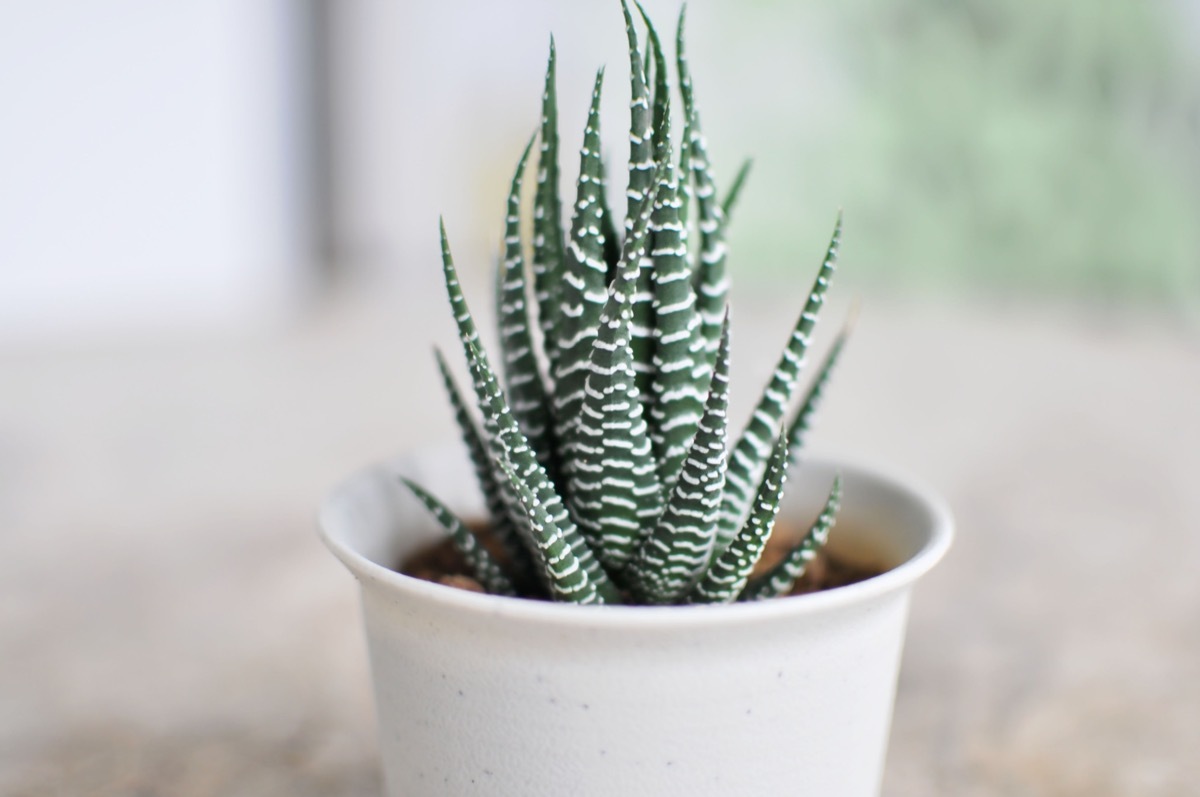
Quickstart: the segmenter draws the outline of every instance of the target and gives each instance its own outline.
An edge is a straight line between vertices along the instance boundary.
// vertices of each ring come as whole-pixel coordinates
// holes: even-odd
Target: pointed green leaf
[[[463,440],[467,448],[491,521],[491,533],[504,550],[511,564],[511,571],[520,583],[532,587],[536,582],[529,553],[522,541],[512,515],[514,509],[501,485],[488,452],[487,443],[468,410],[465,402],[440,351],[435,348],[435,357]]]
[[[688,597],[688,601],[694,603],[731,603],[744,588],[752,570],[761,555],[777,514],[787,473],[787,452],[786,437],[780,436],[776,443],[757,491],[752,510],[745,524],[696,585]]]
[[[473,378],[476,397],[482,412],[489,449],[498,465],[506,466],[507,484],[526,511],[528,526],[522,529],[528,536],[526,544],[536,556],[543,557],[540,562],[553,590],[565,590],[561,555],[547,553],[560,539],[564,542],[602,599],[610,602],[620,600],[617,591],[574,524],[548,476],[536,458],[505,400],[485,352],[479,344],[477,330],[461,290],[443,225],[441,231],[444,274],[447,291],[463,347]],[[584,588],[573,585],[568,591],[555,593],[568,598]],[[532,495],[533,508],[524,493]]]
[[[729,362],[728,329],[726,324],[703,415],[679,477],[661,518],[651,535],[645,539],[631,563],[625,576],[635,595],[645,602],[660,604],[677,602],[695,581],[709,561],[716,538],[716,521],[725,480]]]
[[[685,118],[690,129],[690,137],[688,149],[692,176],[696,186],[695,193],[698,207],[699,251],[698,273],[695,278],[697,294],[697,307],[701,320],[701,332],[708,364],[712,362],[719,344],[720,327],[725,314],[729,284],[726,272],[726,222],[723,209],[717,198],[715,183],[708,158],[707,147],[694,97],[694,90],[686,54],[684,33],[686,17],[686,6],[681,10],[676,37],[677,68]]]
[[[654,347],[649,406],[650,432],[659,462],[659,477],[667,491],[673,487],[703,412],[706,392],[711,375],[704,362],[703,342],[699,336],[701,320],[695,308],[696,298],[692,288],[690,264],[682,234],[678,191],[673,164],[666,163],[666,191],[661,201],[657,199],[651,222],[651,244],[654,327]]]
[[[673,486],[700,421],[710,373],[703,350],[703,341],[699,334],[701,321],[696,309],[696,296],[691,287],[691,275],[685,246],[679,233],[678,193],[673,193],[666,203],[655,209],[655,218],[662,220],[655,232],[653,256],[654,260],[654,369],[650,383],[650,432],[659,461],[659,477],[668,491]]]
[[[645,389],[649,390],[649,381],[653,369],[652,358],[653,351],[652,318],[642,322],[640,312],[651,313],[653,294],[650,289],[649,277],[652,263],[649,252],[652,216],[655,209],[667,201],[669,194],[669,185],[662,177],[666,167],[666,163],[656,163],[651,179],[656,190],[645,194],[634,210],[635,223],[624,239],[618,270],[629,270],[629,278],[634,282],[634,291],[631,299],[633,315],[630,332],[630,345],[634,359],[633,363],[639,395],[643,389],[641,379],[645,379]]]
[[[739,198],[750,171],[753,163],[752,159],[747,158],[742,164],[735,176],[733,182],[729,188],[724,199],[721,204],[722,211],[727,225]]]
[[[842,484],[840,475],[835,478],[832,489],[819,515],[803,539],[788,551],[781,560],[767,571],[749,582],[738,598],[739,601],[755,601],[787,595],[792,591],[797,580],[802,576],[817,553],[824,547],[840,506],[842,491]]]
[[[652,115],[645,69],[632,16],[626,0],[622,0],[629,51],[631,90],[630,148],[626,220],[626,239],[630,235],[640,203],[658,191],[661,175],[656,175],[657,165],[662,161],[656,161],[654,142],[662,138],[662,134],[652,130]],[[633,303],[632,344],[638,392],[644,402],[650,401],[650,382],[653,371],[653,294],[651,282],[652,262],[647,254],[640,263]]]
[[[428,509],[438,522],[449,534],[456,548],[462,556],[475,580],[490,594],[509,596],[516,596],[517,592],[512,582],[489,552],[468,528],[436,498],[418,485],[403,477],[403,482]]]
[[[788,429],[789,464],[794,464],[803,446],[805,436],[811,425],[812,418],[821,401],[826,387],[852,329],[855,313],[852,309],[850,316],[824,358],[813,381],[806,392],[800,407]]]
[[[666,163],[656,163],[652,178],[656,191],[647,193],[635,209],[635,224],[624,239],[619,264],[619,270],[628,272],[628,278],[634,282],[635,293],[631,300],[636,304],[638,300],[636,292],[643,271],[641,264],[650,261],[649,251],[653,210],[668,200],[670,187],[666,180],[660,178],[665,174]]]
[[[641,403],[636,390],[629,331],[632,318],[631,301],[637,270],[637,260],[619,271],[600,319],[598,335],[593,342],[575,454],[576,466],[572,474],[570,496],[575,518],[605,567],[614,574],[624,567],[642,536],[642,529],[651,527],[662,512],[662,496]],[[640,219],[634,235],[641,227],[643,237],[647,223]]]
[[[559,181],[558,137],[558,116],[556,92],[556,50],[552,37],[542,103],[539,157],[533,228],[533,260],[532,265],[539,320],[550,373],[554,373],[558,358],[556,329],[559,318],[559,292],[564,264],[564,241]]]
[[[692,236],[692,201],[694,194],[692,186],[693,180],[692,172],[693,166],[692,142],[697,134],[695,126],[698,122],[691,90],[690,78],[685,92],[684,82],[686,62],[677,60],[677,71],[679,76],[681,96],[684,102],[683,116],[684,126],[680,144],[680,158],[679,162],[681,202],[681,216],[684,221],[685,233],[685,240]],[[686,12],[686,3],[681,8],[676,38],[677,59],[683,56],[683,29]],[[693,268],[693,283],[699,274],[697,269]]]
[[[553,414],[556,419],[555,431],[563,474],[569,481],[576,463],[577,430],[588,371],[588,362],[601,313],[608,298],[607,281],[607,266],[603,259],[603,242],[600,229],[600,104],[603,74],[601,69],[597,74],[583,142],[572,230],[563,282],[560,289],[561,313],[558,328],[559,361],[556,372]]]
[[[580,157],[580,167],[566,260],[563,291],[563,326],[567,327],[567,332],[560,331],[560,341],[574,331],[571,327],[592,326],[606,296],[596,296],[595,291],[605,295],[606,264],[604,260],[603,208],[605,203],[603,192],[603,164],[601,153],[600,111],[604,72],[602,67],[596,75]],[[583,308],[579,315],[576,308]]]
[[[606,284],[611,284],[616,277],[620,259],[622,244],[615,217],[608,201],[608,185],[607,170],[602,162],[600,182],[600,192],[601,230],[604,241],[604,260],[607,266]]]
[[[639,0],[635,0],[635,4],[647,28],[647,33],[653,64],[653,79],[652,116],[654,157],[656,162],[661,162],[670,158],[670,144],[666,122],[670,109],[670,88],[665,56],[659,36],[650,18]],[[648,68],[647,82],[650,81]]]
[[[685,114],[683,134],[681,134],[678,174],[679,215],[682,222],[681,238],[686,249],[693,286],[696,280],[696,270],[693,263],[694,257],[689,245],[693,236],[692,203],[694,195],[691,176],[691,140],[693,136],[693,116]]]
[[[652,140],[652,119],[649,96],[642,56],[634,23],[626,0],[622,0],[630,62],[631,100],[630,149],[626,215],[625,220],[626,235],[632,230],[639,204],[654,187],[653,176],[655,164]]]
[[[535,322],[528,299],[525,262],[520,236],[520,197],[525,168],[533,143],[531,139],[521,156],[512,179],[507,200],[504,245],[504,260],[500,270],[497,292],[497,316],[505,379],[510,405],[521,429],[530,442],[539,461],[553,479],[556,474],[555,447],[547,394],[535,352],[532,326]]]
[[[832,239],[801,315],[749,422],[731,453],[720,521],[719,551],[733,537],[748,509],[752,484],[771,452],[771,443],[779,433],[780,422],[792,398],[800,374],[805,365],[812,333],[831,278],[835,269],[842,227],[842,219],[839,213]]]
[[[666,197],[656,207],[651,223],[653,350],[650,373],[648,405],[651,436],[659,463],[659,477],[668,492],[674,485],[704,409],[705,394],[711,375],[703,341],[698,335],[702,320],[696,310],[680,187],[671,161],[670,128],[670,95],[665,57],[659,36],[644,8],[638,2],[637,7],[646,25],[655,68],[656,90],[654,108],[656,162],[665,164]]]
[[[571,543],[561,524],[555,522],[547,507],[519,474],[505,451],[497,462],[514,489],[528,516],[530,531],[545,566],[552,595],[556,600],[584,604],[613,603],[620,602],[616,591],[602,593],[597,584],[590,578],[589,571],[577,553],[577,547]]]

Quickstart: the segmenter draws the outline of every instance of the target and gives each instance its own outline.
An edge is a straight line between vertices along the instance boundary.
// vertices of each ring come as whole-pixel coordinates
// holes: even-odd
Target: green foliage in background
[[[1200,41],[1200,13],[1189,18],[1183,3],[1076,0],[854,0],[825,9],[827,19],[775,0],[763,0],[737,12],[747,30],[772,17],[794,37],[790,45],[774,39],[762,47],[792,47],[821,70],[819,84],[795,95],[795,117],[827,117],[822,125],[780,116],[775,137],[762,136],[754,156],[777,171],[755,175],[757,194],[735,239],[747,260],[733,264],[739,272],[774,262],[768,276],[777,277],[783,266],[771,258],[788,226],[837,195],[856,218],[855,259],[872,285],[912,281],[1087,293],[1143,299],[1200,292],[1200,72],[1185,43]],[[770,67],[749,63],[740,72],[744,79]]]

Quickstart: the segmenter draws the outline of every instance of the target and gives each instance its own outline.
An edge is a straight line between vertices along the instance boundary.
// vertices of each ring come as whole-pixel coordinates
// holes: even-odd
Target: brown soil
[[[790,594],[795,595],[821,591],[855,583],[880,574],[887,569],[882,567],[866,567],[839,559],[823,551],[815,557],[797,583]],[[762,556],[754,569],[753,576],[773,567],[803,536],[807,529],[794,526],[784,521],[779,521],[773,530]]]
[[[447,538],[424,548],[399,565],[398,571],[417,578],[475,592],[484,591],[477,581],[469,575],[465,563],[450,539]],[[887,568],[865,567],[838,559],[823,551],[813,560],[790,594],[797,595],[830,589],[855,583],[880,574]],[[756,575],[775,564],[806,531],[781,521],[776,526],[754,571]],[[486,528],[474,527],[475,532],[494,555],[501,553],[490,539]]]

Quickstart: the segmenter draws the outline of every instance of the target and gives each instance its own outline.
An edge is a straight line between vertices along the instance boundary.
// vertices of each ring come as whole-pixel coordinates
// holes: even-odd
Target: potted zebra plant
[[[843,330],[803,392],[799,381],[835,266],[841,232],[841,216],[799,317],[746,428],[731,441],[728,402],[730,355],[725,234],[745,169],[722,199],[712,175],[688,69],[680,14],[675,61],[683,120],[678,152],[672,145],[671,88],[665,51],[645,11],[646,58],[631,11],[625,4],[632,96],[627,202],[621,221],[608,204],[598,125],[603,71],[596,75],[569,221],[559,194],[556,56],[551,44],[537,148],[530,264],[522,234],[522,182],[534,156],[534,139],[520,156],[507,199],[504,256],[497,282],[501,358],[494,362],[485,350],[459,283],[444,226],[441,232],[444,278],[472,384],[464,393],[440,353],[437,360],[476,478],[464,477],[461,454],[441,452],[407,456],[363,472],[336,489],[321,511],[323,539],[360,581],[389,795],[813,794],[828,797],[878,794],[910,589],[949,545],[950,521],[940,501],[902,479],[849,463],[810,459],[786,492],[810,420],[846,338]],[[858,583],[787,598],[816,555],[825,548],[840,560],[883,571]],[[435,575],[473,589],[454,589],[397,572],[444,536],[456,550],[456,562]],[[773,530],[780,511],[797,535]]]

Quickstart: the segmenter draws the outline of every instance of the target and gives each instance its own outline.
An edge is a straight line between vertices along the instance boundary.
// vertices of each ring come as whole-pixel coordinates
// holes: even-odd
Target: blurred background
[[[437,216],[444,214],[473,307],[486,320],[509,171],[535,125],[550,32],[557,42],[564,175],[573,176],[593,70],[608,65],[603,126],[611,172],[623,173],[628,96],[623,26],[617,0],[394,0],[0,1],[0,794],[377,795],[370,692],[352,582],[316,542],[312,521],[322,493],[353,468],[454,434],[428,351],[454,342],[438,271]],[[715,170],[725,186],[746,156],[755,163],[733,227],[734,407],[745,413],[789,330],[840,206],[848,219],[841,270],[824,340],[854,296],[864,299],[862,318],[813,440],[817,448],[889,463],[937,486],[951,501],[961,526],[956,550],[917,594],[884,792],[888,795],[1194,795],[1200,739],[1200,326],[1200,5],[1190,0],[850,0],[837,4],[691,0],[688,47]],[[665,38],[672,39],[679,0],[646,0]]]

